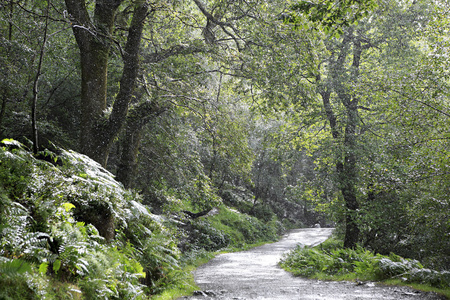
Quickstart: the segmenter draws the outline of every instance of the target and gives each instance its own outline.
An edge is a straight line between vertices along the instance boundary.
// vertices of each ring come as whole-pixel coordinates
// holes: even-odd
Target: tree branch
[[[144,63],[148,63],[148,64],[161,62],[162,61],[170,57],[180,55],[185,55],[197,53],[201,53],[206,52],[206,50],[196,46],[176,45],[168,49],[163,49],[163,50],[159,52],[155,52],[150,54],[144,55]]]
[[[211,30],[213,24],[221,27],[224,32],[232,38],[235,42],[239,50],[241,50],[238,39],[233,33],[229,32],[226,28],[227,27],[231,28],[238,35],[238,31],[230,22],[224,22],[219,20],[210,13],[206,9],[204,4],[199,0],[194,0],[195,3],[200,10],[207,19],[207,23],[204,28],[203,33],[207,42],[212,44],[215,40],[214,34]],[[232,20],[236,19],[237,20],[246,16],[244,15],[236,18],[232,18]]]
[[[125,120],[128,110],[128,108],[133,92],[137,79],[139,67],[139,55],[140,45],[144,24],[144,20],[146,19],[149,9],[146,3],[145,3],[137,7],[133,15],[131,26],[130,25],[127,41],[124,51],[124,65],[122,77],[120,83],[120,89],[115,101],[108,123],[108,131],[113,135],[117,133],[120,129]]]

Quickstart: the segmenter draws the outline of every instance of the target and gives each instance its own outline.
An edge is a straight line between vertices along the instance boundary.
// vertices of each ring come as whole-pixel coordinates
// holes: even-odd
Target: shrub
[[[214,227],[208,220],[200,219],[198,220],[192,220],[190,223],[188,243],[189,247],[185,250],[204,249],[210,251],[215,251],[227,247],[230,243],[230,237],[223,231]]]

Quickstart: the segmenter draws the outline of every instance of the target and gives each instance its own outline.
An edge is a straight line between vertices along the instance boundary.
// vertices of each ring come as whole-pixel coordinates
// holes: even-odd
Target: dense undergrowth
[[[356,249],[344,249],[342,241],[333,237],[322,244],[314,247],[298,247],[287,254],[280,263],[283,268],[297,276],[302,276],[325,280],[344,280],[367,281],[390,282],[397,284],[404,284],[417,287],[420,285],[428,287],[427,290],[433,290],[450,297],[450,272],[446,271],[437,271],[424,268],[422,264],[416,260],[404,258],[392,253],[388,256],[377,254],[360,247]]]
[[[210,252],[225,248],[240,247],[246,244],[261,241],[274,240],[283,226],[275,219],[266,223],[222,205],[214,216],[192,220],[178,216],[178,220],[152,214],[147,206],[143,205],[139,194],[131,190],[125,190],[108,171],[87,157],[72,151],[58,150],[52,152],[46,151],[33,155],[21,144],[13,140],[4,140],[0,152],[0,299],[149,299],[170,289],[187,290],[191,284],[188,272],[191,267],[212,257]]]

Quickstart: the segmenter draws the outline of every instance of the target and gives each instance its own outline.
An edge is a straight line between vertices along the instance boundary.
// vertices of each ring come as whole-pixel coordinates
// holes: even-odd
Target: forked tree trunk
[[[129,104],[132,98],[139,68],[139,52],[144,23],[148,13],[148,7],[145,1],[137,1],[133,14],[123,54],[123,69],[119,92],[114,100],[112,111],[109,117],[103,116],[106,105],[108,78],[107,79],[109,54],[113,37],[114,19],[119,6],[124,0],[96,0],[92,20],[87,9],[85,0],[65,0],[67,10],[70,15],[74,34],[80,51],[81,73],[81,101],[80,108],[82,116],[80,143],[82,152],[106,167],[109,152],[112,145],[126,119]],[[113,239],[115,222],[113,214],[101,204],[97,207],[93,206],[85,209],[86,213],[81,216],[86,221],[95,225],[102,235],[109,241]]]
[[[124,66],[118,94],[115,99],[111,113],[107,119],[104,115],[106,107],[108,79],[107,75],[108,71],[107,67],[109,59],[109,54],[113,37],[113,29],[116,12],[123,0],[108,0],[96,1],[94,15],[91,20],[84,0],[65,0],[67,9],[72,19],[74,34],[80,51],[81,71],[81,130],[80,135],[81,151],[104,166],[106,166],[109,152],[114,140],[117,136],[125,121],[139,69],[139,61],[138,57],[143,28],[148,11],[148,6],[144,0],[136,4],[123,53]]]

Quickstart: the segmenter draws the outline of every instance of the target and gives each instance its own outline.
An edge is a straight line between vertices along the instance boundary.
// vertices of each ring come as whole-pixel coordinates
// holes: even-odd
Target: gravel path
[[[332,229],[315,229],[300,229],[292,231],[278,242],[261,246],[247,251],[219,255],[208,263],[197,269],[194,274],[195,280],[202,291],[196,292],[194,296],[179,298],[183,299],[274,299],[286,299],[345,300],[367,299],[386,300],[408,299],[425,300],[445,299],[431,293],[420,293],[406,287],[393,287],[377,286],[372,283],[360,285],[350,282],[327,282],[296,277],[283,270],[277,265],[283,254],[293,248],[300,243],[304,245],[315,245],[324,241],[331,234]]]

